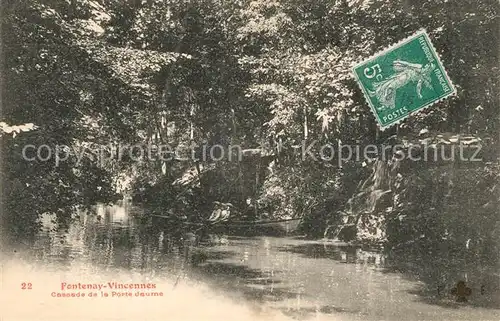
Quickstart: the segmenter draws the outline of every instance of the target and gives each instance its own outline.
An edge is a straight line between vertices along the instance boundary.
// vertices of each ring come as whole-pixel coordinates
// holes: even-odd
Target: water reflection
[[[313,243],[297,245],[295,246],[287,246],[279,250],[283,251],[287,251],[303,255],[303,256],[311,258],[329,258],[344,263],[369,264],[376,266],[384,265],[385,259],[383,254],[372,251],[366,251],[356,246],[353,246],[341,244],[329,243],[326,242],[322,244]]]
[[[380,253],[342,244],[275,237],[246,237],[215,235],[204,235],[188,230],[169,231],[163,227],[144,223],[142,210],[131,206],[97,206],[94,214],[77,213],[75,221],[66,228],[61,228],[49,217],[43,218],[43,229],[37,237],[31,250],[32,255],[45,265],[69,270],[74,266],[83,266],[95,274],[100,270],[111,271],[124,269],[152,277],[174,278],[177,284],[186,278],[207,284],[216,292],[231,296],[235,300],[242,300],[273,307],[291,317],[302,319],[318,314],[344,314],[363,319],[399,320],[404,316],[406,320],[442,320],[495,319],[499,319],[498,311],[480,309],[498,307],[498,269],[475,269],[452,257],[419,256],[412,254],[386,257]],[[458,304],[446,294],[453,285],[453,277],[463,277],[464,270],[474,292],[468,306],[478,309],[464,311],[465,307]],[[486,282],[490,294],[481,296],[480,282]],[[445,285],[441,289],[443,295],[438,296],[438,287]],[[455,313],[450,307],[462,309]]]

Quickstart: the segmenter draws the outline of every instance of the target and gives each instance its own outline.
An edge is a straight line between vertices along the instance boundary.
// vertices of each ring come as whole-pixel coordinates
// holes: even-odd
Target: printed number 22
[[[365,68],[364,71],[364,76],[370,79],[375,77],[377,81],[378,80],[380,80],[384,77],[380,74],[382,72],[379,64],[375,64],[369,68]]]
[[[32,283],[23,283],[25,282],[21,283],[21,289],[26,290],[26,289],[31,290],[32,288]]]

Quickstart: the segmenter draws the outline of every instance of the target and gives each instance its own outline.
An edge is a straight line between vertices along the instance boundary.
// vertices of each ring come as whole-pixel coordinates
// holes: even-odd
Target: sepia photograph
[[[499,0],[0,0],[0,321],[150,321],[500,321],[500,4]]]

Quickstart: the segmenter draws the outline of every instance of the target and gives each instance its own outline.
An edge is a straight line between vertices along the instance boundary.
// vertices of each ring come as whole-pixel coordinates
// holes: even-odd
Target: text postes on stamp
[[[379,127],[383,130],[399,122],[412,113],[427,107],[442,99],[455,93],[455,89],[444,68],[425,30],[421,30],[403,41],[386,49],[357,65],[353,69],[354,75],[364,94],[377,120]]]

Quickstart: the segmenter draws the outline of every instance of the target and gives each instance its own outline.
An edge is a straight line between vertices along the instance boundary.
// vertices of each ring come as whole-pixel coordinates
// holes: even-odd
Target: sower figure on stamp
[[[397,60],[393,62],[395,74],[384,80],[374,83],[373,87],[374,91],[369,91],[370,96],[376,97],[382,106],[379,110],[383,110],[387,108],[391,109],[395,108],[396,93],[397,89],[401,88],[411,82],[417,82],[416,91],[419,98],[422,99],[422,85],[425,85],[427,88],[432,89],[430,75],[436,66],[432,63],[423,66],[420,64],[411,63],[403,61]]]

